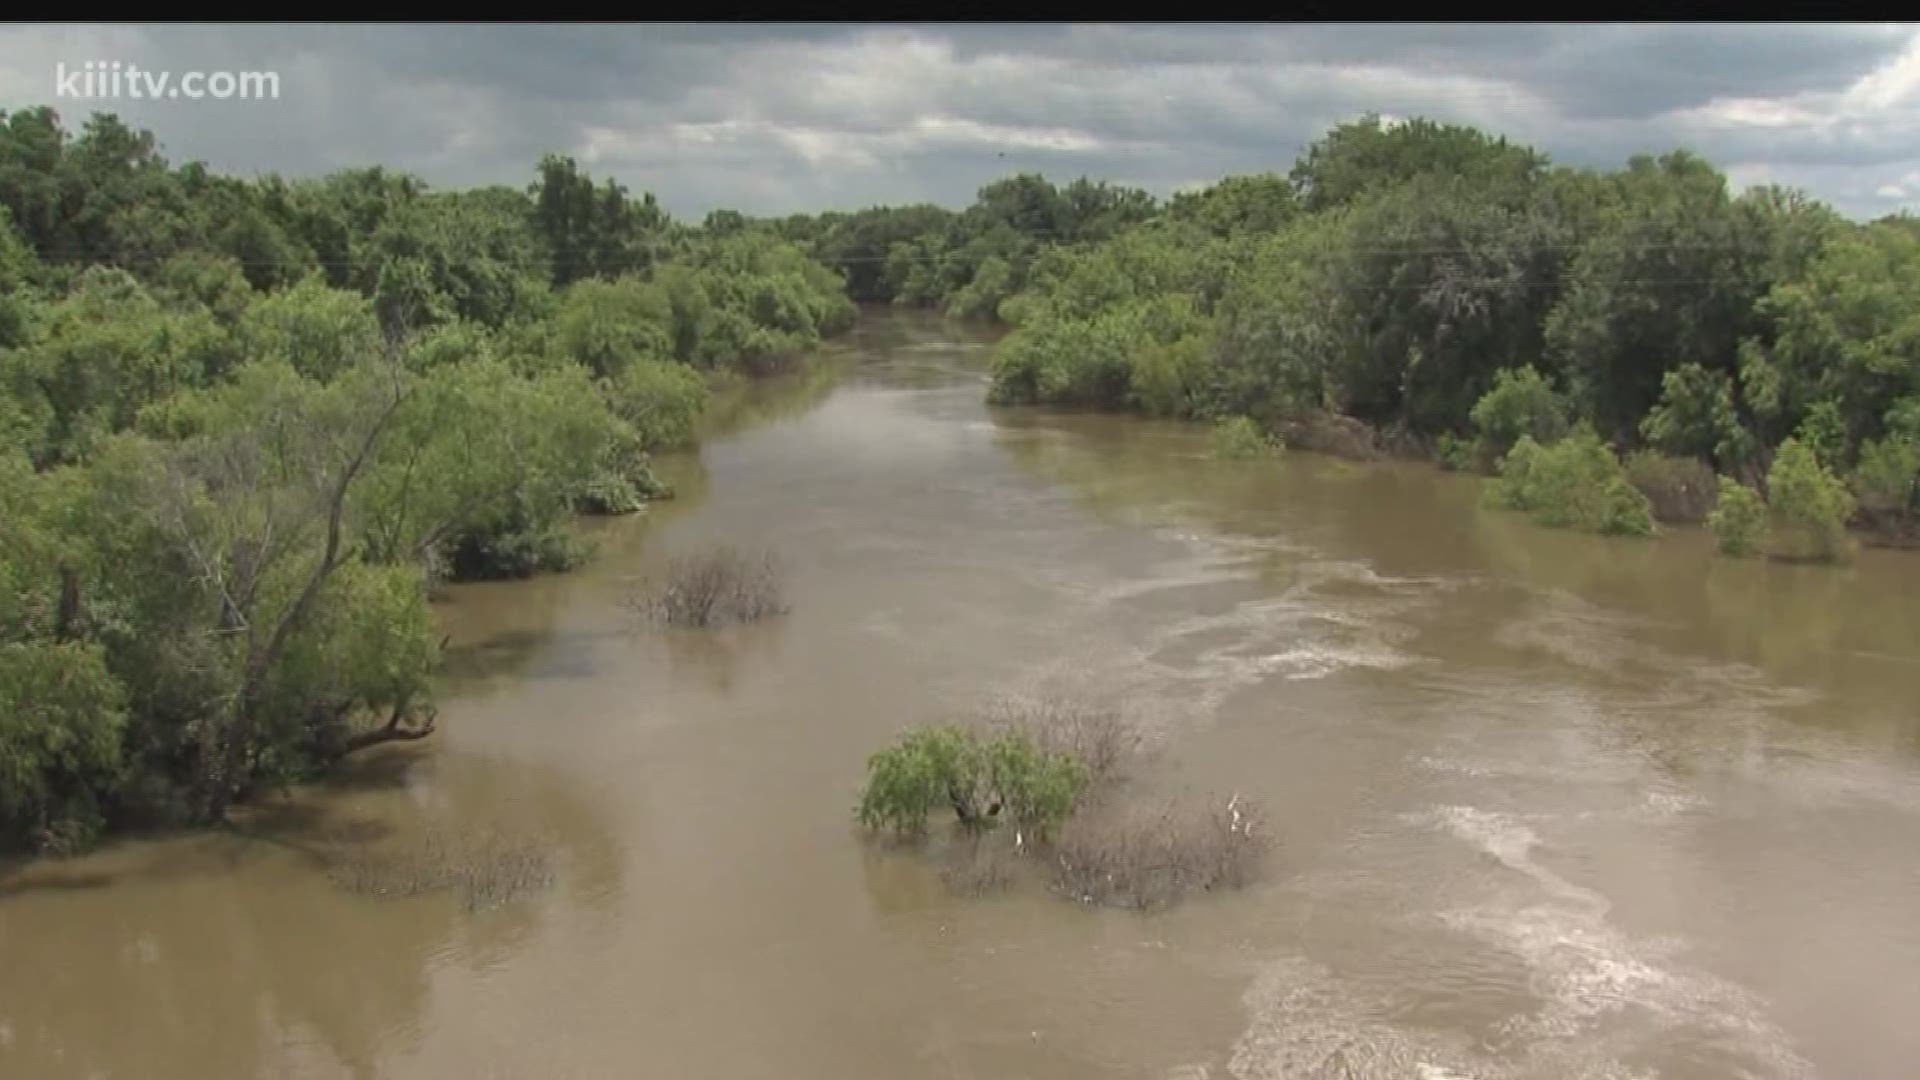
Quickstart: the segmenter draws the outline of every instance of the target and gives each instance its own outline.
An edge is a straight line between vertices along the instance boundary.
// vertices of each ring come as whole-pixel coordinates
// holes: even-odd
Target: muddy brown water
[[[682,499],[592,530],[602,553],[580,573],[457,589],[441,610],[452,644],[439,735],[256,811],[244,832],[123,843],[81,860],[33,864],[0,877],[0,1076],[11,1078],[1019,1078],[1911,1078],[1920,1063],[1920,558],[1871,550],[1841,571],[1717,559],[1698,533],[1635,543],[1553,532],[1478,506],[1473,481],[1413,465],[1354,465],[1304,454],[1256,464],[1211,460],[1205,431],[1122,418],[991,411],[984,403],[986,340],[930,320],[872,313],[824,374],[755,391],[696,457],[667,463]],[[866,843],[849,819],[866,755],[905,725],[956,716],[1004,694],[1057,694],[1117,704],[1159,736],[1152,784],[1262,799],[1280,844],[1261,884],[1152,915],[1084,908],[1028,887],[979,901],[953,898],[926,860]],[[499,908],[470,911],[450,893],[396,901],[342,890],[318,853],[345,837],[386,844],[430,827],[539,838],[555,855],[553,888]],[[715,634],[635,631],[616,602],[624,582],[672,552],[717,539],[777,548],[790,570],[792,613],[773,623]]]

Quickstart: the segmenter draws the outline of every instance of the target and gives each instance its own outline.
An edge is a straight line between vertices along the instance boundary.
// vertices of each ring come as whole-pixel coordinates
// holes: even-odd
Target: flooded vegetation
[[[74,127],[47,107],[0,112],[0,1016],[0,1078],[609,1077],[1248,1080],[1777,1080],[1909,1076],[1920,1057],[1920,883],[1907,856],[1920,823],[1920,608],[1912,546],[1920,513],[1920,218],[1853,219],[1797,190],[1736,184],[1684,149],[1593,169],[1460,123],[1365,114],[1318,134],[1291,168],[1155,195],[1142,186],[1020,173],[986,183],[963,210],[921,203],[763,218],[716,209],[697,224],[551,153],[511,185],[453,190],[380,166],[309,178],[219,176],[105,113]],[[895,153],[837,152],[833,131],[671,122],[676,157],[773,138],[812,167],[864,170]],[[921,114],[906,145],[1019,144],[1019,129]],[[615,125],[583,153],[608,172],[651,143]],[[729,165],[769,199],[802,195],[804,179]],[[1914,83],[1890,66],[1844,95],[1848,109]],[[870,99],[862,78],[809,80],[801,98]],[[1027,147],[1098,146],[1061,129]]]
[[[1904,1075],[1920,1044],[1906,1018],[1920,1001],[1919,888],[1905,854],[1920,823],[1920,743],[1911,720],[1920,642],[1909,555],[1868,547],[1844,567],[1721,557],[1706,529],[1674,527],[1658,544],[1547,527],[1485,505],[1479,479],[1404,461],[1351,462],[1311,452],[1222,457],[1207,425],[986,406],[990,336],[917,315],[867,311],[831,371],[739,388],[759,404],[716,403],[728,426],[653,466],[677,497],[575,529],[596,554],[572,573],[448,585],[432,613],[445,641],[434,737],[370,750],[324,782],[264,794],[214,831],[118,840],[79,858],[8,864],[0,877],[0,1076],[588,1077],[631,1073],[745,1077],[1346,1078],[1859,1077]],[[953,723],[1013,732],[1087,766],[1089,795],[1034,857],[1007,829],[954,829],[951,809],[910,844],[871,834],[853,818],[869,755],[915,730]],[[785,615],[704,629],[634,624],[630,583],[664,579],[677,556],[729,547],[779,552]]]
[[[672,556],[658,581],[645,579],[634,584],[626,599],[628,606],[644,618],[663,625],[702,629],[740,622],[751,622],[787,611],[780,568],[769,553],[749,554],[725,545],[708,551]]]

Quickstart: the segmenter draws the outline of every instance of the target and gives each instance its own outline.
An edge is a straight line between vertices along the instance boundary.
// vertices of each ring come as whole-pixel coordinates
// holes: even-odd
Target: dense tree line
[[[843,271],[849,296],[861,302],[892,302],[941,308],[959,317],[993,317],[1002,301],[1025,288],[1032,266],[1055,249],[1107,240],[1155,216],[1156,202],[1146,191],[1082,178],[1061,188],[1035,174],[1021,174],[985,185],[972,206],[957,212],[926,204],[872,208],[849,214],[796,215],[774,223],[781,235],[806,244],[820,260]]]
[[[778,369],[853,320],[840,277],[769,227],[690,227],[560,156],[542,160],[529,187],[433,192],[417,179],[371,167],[313,180],[238,179],[164,161],[152,136],[100,114],[72,133],[46,108],[0,115],[0,847],[76,848],[106,827],[214,821],[251,792],[308,775],[351,749],[433,730],[429,678],[437,657],[426,598],[434,581],[528,574],[575,558],[564,524],[575,511],[626,512],[657,491],[647,456],[691,441],[713,377]]]
[[[1356,451],[1404,449],[1434,454],[1453,466],[1498,471],[1525,437],[1514,471],[1546,463],[1587,479],[1544,486],[1515,476],[1495,501],[1518,506],[1546,491],[1578,491],[1593,504],[1550,508],[1547,520],[1620,532],[1644,532],[1643,515],[1699,520],[1712,509],[1720,473],[1772,500],[1780,555],[1838,556],[1845,546],[1785,539],[1803,511],[1910,537],[1920,521],[1920,221],[1905,215],[1859,224],[1796,192],[1765,186],[1735,194],[1720,171],[1686,151],[1636,158],[1612,173],[1554,166],[1543,153],[1460,125],[1368,118],[1330,130],[1286,174],[1234,177],[1160,204],[1129,190],[1020,177],[985,187],[974,206],[956,215],[918,206],[783,223],[827,262],[841,262],[862,297],[941,306],[956,315],[993,315],[1016,326],[997,351],[993,399],[1215,420],[1243,416],[1294,443]],[[1782,506],[1776,469],[1786,455],[1789,476],[1813,468],[1817,508]],[[1785,484],[1788,501],[1814,489]]]
[[[216,821],[232,803],[366,745],[432,731],[430,585],[441,580],[517,575],[570,563],[569,515],[630,510],[655,493],[648,455],[692,441],[713,378],[774,372],[853,320],[853,301],[924,306],[1013,325],[996,353],[992,399],[1225,422],[1223,445],[1258,453],[1272,440],[1366,454],[1401,448],[1497,475],[1489,499],[1554,525],[1645,535],[1657,520],[1708,520],[1725,552],[1841,559],[1850,523],[1910,537],[1920,523],[1920,221],[1903,216],[1856,224],[1798,193],[1765,187],[1734,194],[1716,169],[1688,152],[1636,158],[1614,173],[1558,167],[1537,151],[1462,126],[1367,119],[1330,130],[1288,172],[1236,177],[1160,202],[1132,187],[1018,175],[990,184],[962,211],[919,205],[761,220],[717,210],[696,226],[557,155],[539,161],[527,186],[445,191],[376,167],[314,179],[238,178],[164,160],[152,136],[102,114],[71,133],[49,109],[0,114],[0,847],[73,848],[109,826]]]

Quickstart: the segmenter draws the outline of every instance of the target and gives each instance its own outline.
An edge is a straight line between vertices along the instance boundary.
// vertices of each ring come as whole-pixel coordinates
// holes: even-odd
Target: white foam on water
[[[1512,815],[1465,806],[1443,806],[1412,816],[1417,820],[1423,818],[1496,859],[1504,865],[1533,879],[1548,893],[1576,905],[1604,914],[1609,905],[1605,898],[1596,892],[1580,887],[1549,870],[1534,859],[1533,852],[1540,844],[1540,838],[1532,828]]]
[[[1149,731],[1164,733],[1208,723],[1230,697],[1270,679],[1321,679],[1352,669],[1393,670],[1424,660],[1402,647],[1413,632],[1404,617],[1449,586],[1443,579],[1389,578],[1358,562],[1308,559],[1286,564],[1292,580],[1282,592],[1239,600],[1225,610],[1174,618],[1139,630],[1139,617],[1111,618],[1108,609],[1160,593],[1216,589],[1223,584],[1257,582],[1276,553],[1299,556],[1300,548],[1283,538],[1217,537],[1163,527],[1158,534],[1178,544],[1178,553],[1131,580],[1114,585],[1083,579],[1067,568],[1052,572],[1048,584],[1081,602],[1061,616],[1062,637],[1084,626],[1080,647],[1036,661],[988,696],[1061,697],[1121,709]]]
[[[1412,1077],[1445,1077],[1451,1080],[1491,1080],[1496,1075],[1490,1062],[1481,1061],[1460,1039],[1395,1024],[1385,1019],[1390,1002],[1368,999],[1340,983],[1327,968],[1303,958],[1287,957],[1265,966],[1242,998],[1251,1022],[1232,1048],[1227,1071],[1237,1080],[1400,1080]]]
[[[1447,740],[1414,758],[1422,768],[1468,780],[1459,789],[1521,799],[1541,785],[1578,785],[1580,799],[1556,813],[1524,814],[1468,805],[1436,805],[1402,816],[1401,822],[1431,828],[1512,872],[1460,876],[1465,893],[1417,900],[1415,924],[1443,926],[1521,964],[1530,1001],[1476,1033],[1431,1032],[1397,1022],[1408,1002],[1363,997],[1329,970],[1300,958],[1282,958],[1263,971],[1245,995],[1249,1024],[1234,1048],[1230,1072],[1237,1080],[1418,1078],[1422,1080],[1670,1080],[1709,1074],[1758,1080],[1805,1080],[1816,1074],[1760,996],[1688,961],[1688,940],[1637,936],[1614,924],[1608,897],[1557,872],[1546,857],[1556,825],[1587,819],[1658,822],[1709,807],[1714,777],[1764,785],[1805,801],[1874,800],[1920,808],[1920,781],[1876,763],[1828,733],[1792,724],[1781,714],[1816,697],[1772,682],[1757,668],[1674,653],[1648,640],[1647,625],[1559,592],[1543,595],[1495,636],[1508,647],[1559,661],[1568,676],[1544,686],[1538,670],[1436,672],[1433,685],[1450,720]],[[1376,603],[1378,594],[1405,587],[1412,596],[1433,595],[1444,585],[1369,579],[1365,566],[1334,570],[1331,562],[1318,568],[1341,586],[1341,596],[1318,597],[1306,573],[1287,600],[1327,600],[1322,626],[1393,625],[1399,612]],[[1334,649],[1323,636],[1268,655],[1268,665],[1312,670],[1317,651]],[[1341,602],[1365,584],[1381,586],[1352,606]]]
[[[1606,897],[1557,873],[1541,860],[1553,816],[1524,816],[1471,806],[1442,804],[1402,816],[1401,821],[1434,830],[1515,873],[1486,898],[1432,915],[1432,921],[1518,960],[1525,972],[1532,1003],[1475,1031],[1432,1031],[1399,1022],[1406,1004],[1390,990],[1357,991],[1325,967],[1299,957],[1280,958],[1263,970],[1243,997],[1249,1024],[1233,1049],[1230,1072],[1238,1080],[1673,1080],[1696,1073],[1670,1074],[1632,1064],[1665,1057],[1682,1042],[1712,1054],[1726,1075],[1759,1080],[1808,1080],[1812,1067],[1792,1049],[1790,1037],[1765,1016],[1765,1003],[1740,986],[1685,964],[1686,941],[1676,938],[1636,939],[1609,923]],[[1430,917],[1414,915],[1416,928]]]
[[[1280,674],[1292,680],[1321,678],[1349,668],[1368,668],[1378,670],[1393,670],[1415,663],[1420,659],[1389,648],[1369,647],[1332,647],[1314,644],[1301,646],[1261,658],[1261,664],[1268,671]]]
[[[1646,693],[1623,690],[1598,691],[1578,684],[1541,686],[1525,672],[1489,671],[1463,674],[1437,673],[1427,684],[1437,694],[1431,709],[1440,723],[1440,742],[1412,762],[1428,772],[1472,781],[1477,792],[1487,780],[1517,781],[1524,789],[1577,784],[1581,802],[1600,804],[1575,812],[1578,817],[1656,821],[1699,810],[1710,802],[1698,789],[1698,776],[1674,770],[1676,741],[1709,739],[1693,722],[1675,723],[1676,711],[1654,707]]]
[[[1631,632],[1646,625],[1641,621],[1600,608],[1569,593],[1556,591],[1539,595],[1529,614],[1502,625],[1493,638],[1509,648],[1543,652],[1565,663],[1596,672],[1617,673],[1629,665],[1655,654],[1638,644]]]
[[[1791,1050],[1788,1036],[1764,1017],[1764,1003],[1737,984],[1675,962],[1686,943],[1675,939],[1636,941],[1606,921],[1610,906],[1605,898],[1564,878],[1536,860],[1542,840],[1532,827],[1512,816],[1471,807],[1435,807],[1430,818],[1451,835],[1537,882],[1545,896],[1538,902],[1477,907],[1441,914],[1443,924],[1486,941],[1523,961],[1532,973],[1531,985],[1543,1004],[1532,1014],[1510,1017],[1501,1027],[1509,1042],[1504,1055],[1533,1067],[1577,1064],[1625,1068],[1616,1058],[1608,1062],[1610,1044],[1625,1041],[1625,1049],[1660,1046],[1679,1030],[1705,1035],[1729,1053],[1765,1071],[1750,1074],[1784,1079],[1811,1076],[1810,1065]]]
[[[1573,666],[1615,680],[1603,693],[1608,715],[1580,720],[1578,728],[1608,732],[1622,744],[1570,763],[1557,758],[1478,763],[1498,774],[1525,775],[1577,768],[1630,769],[1652,788],[1632,811],[1640,817],[1656,817],[1697,810],[1709,802],[1697,789],[1702,776],[1765,789],[1770,797],[1817,808],[1868,803],[1920,817],[1920,776],[1845,735],[1789,721],[1785,713],[1817,702],[1822,695],[1807,688],[1779,684],[1752,664],[1677,654],[1640,639],[1635,632],[1646,624],[1613,615],[1562,593],[1543,596],[1534,612],[1503,627],[1497,637],[1511,646],[1546,652]],[[1479,687],[1477,693],[1496,699],[1526,692],[1516,678],[1504,685]],[[1682,763],[1691,778],[1684,788],[1672,777],[1674,763]],[[1549,706],[1565,711],[1568,701]]]

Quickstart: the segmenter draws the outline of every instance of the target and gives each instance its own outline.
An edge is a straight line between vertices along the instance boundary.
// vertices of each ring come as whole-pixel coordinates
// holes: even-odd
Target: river
[[[512,1078],[1367,1080],[1912,1077],[1920,1053],[1920,561],[1872,549],[1841,570],[1719,559],[1698,532],[1636,542],[1550,531],[1478,505],[1475,481],[1414,464],[1356,464],[1300,453],[1260,462],[1214,461],[1204,429],[1125,418],[990,410],[984,403],[987,339],[929,319],[872,312],[818,376],[758,391],[696,455],[662,463],[682,498],[590,529],[600,556],[578,573],[456,588],[440,607],[451,645],[438,735],[370,757],[337,781],[271,801],[239,832],[124,842],[82,859],[34,864],[0,876],[0,1076],[12,1078]],[[850,820],[866,757],[899,731],[1024,693],[1117,706],[1154,735],[1151,784],[1260,799],[1279,843],[1260,882],[1153,914],[1087,908],[1027,886],[979,900],[952,896],[928,860],[867,842]],[[553,887],[496,909],[469,910],[450,894],[373,898],[338,886],[314,855],[322,840],[382,843],[431,827],[535,838],[555,854]],[[789,571],[791,614],[758,626],[706,633],[637,628],[617,601],[631,576],[714,539],[775,549]]]

